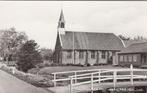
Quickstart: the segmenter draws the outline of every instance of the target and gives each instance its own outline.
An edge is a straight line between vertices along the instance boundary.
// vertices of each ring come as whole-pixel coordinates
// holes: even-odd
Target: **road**
[[[0,93],[50,93],[50,92],[45,90],[41,88],[38,88],[23,81],[5,72],[1,70],[0,71]]]

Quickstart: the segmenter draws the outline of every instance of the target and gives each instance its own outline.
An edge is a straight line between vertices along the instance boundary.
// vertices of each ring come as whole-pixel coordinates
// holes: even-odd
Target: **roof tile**
[[[74,37],[74,48],[76,49],[91,50],[120,50],[124,47],[122,42],[117,36],[112,33],[102,33],[86,32],[78,32],[66,31],[64,35],[61,35],[62,44],[63,44],[62,48],[65,49],[73,49],[73,35]]]

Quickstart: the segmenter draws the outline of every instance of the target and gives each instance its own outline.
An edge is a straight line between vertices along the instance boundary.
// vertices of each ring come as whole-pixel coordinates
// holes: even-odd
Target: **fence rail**
[[[69,81],[70,89],[70,93],[73,93],[73,90],[74,86],[79,86],[85,84],[90,84],[91,89],[92,93],[94,88],[93,88],[95,83],[98,84],[102,83],[106,81],[108,81],[112,83],[115,90],[116,84],[119,82],[123,82],[120,80],[127,80],[127,81],[129,80],[131,85],[133,85],[135,81],[141,79],[146,80],[147,78],[147,70],[145,69],[133,69],[133,67],[131,64],[130,68],[126,69],[99,69],[85,70],[71,71],[63,72],[59,72],[53,73],[54,77],[53,81],[55,86],[56,86],[56,82],[61,81]],[[60,79],[61,78],[56,78],[57,74],[58,75],[61,74],[70,74],[70,76],[69,77]]]
[[[59,75],[69,74],[73,74],[71,76],[77,77],[75,76],[79,75],[77,76],[84,75],[89,75],[89,73],[93,73],[99,71],[100,70],[105,71],[108,69],[91,69],[89,70],[78,70],[72,71],[58,72],[52,73],[53,77],[53,80],[52,81],[54,82],[54,86],[56,86],[56,82],[63,81],[69,81],[70,79],[70,77],[69,77],[62,79],[56,77]],[[78,74],[80,73],[82,73],[82,74]],[[83,74],[84,72],[86,74]],[[69,76],[70,76],[71,75],[69,75]],[[76,83],[76,80],[75,81]]]

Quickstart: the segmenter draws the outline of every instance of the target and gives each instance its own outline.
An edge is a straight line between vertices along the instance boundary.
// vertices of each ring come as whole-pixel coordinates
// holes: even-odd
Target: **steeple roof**
[[[65,22],[64,17],[63,10],[61,10],[59,21],[60,22]]]

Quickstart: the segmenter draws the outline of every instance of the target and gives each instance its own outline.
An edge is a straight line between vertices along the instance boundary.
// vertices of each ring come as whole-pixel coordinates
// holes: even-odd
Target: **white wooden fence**
[[[68,76],[73,75],[74,77],[82,75],[89,75],[89,73],[92,73],[100,71],[105,71],[108,69],[90,69],[88,70],[80,70],[72,71],[58,72],[52,73],[53,77],[53,80],[52,81],[54,82],[54,86],[56,86],[56,82],[63,81],[69,81],[70,79],[70,77],[64,78],[58,78],[58,75],[62,75],[69,74]],[[76,78],[75,81],[76,83]],[[84,73],[86,74],[83,74]]]
[[[55,82],[62,81],[70,81],[70,93],[73,93],[73,90],[74,86],[79,86],[85,84],[90,84],[91,88],[92,93],[93,92],[94,84],[97,83],[97,84],[102,83],[109,80],[109,81],[113,83],[114,90],[116,87],[116,85],[118,81],[121,82],[120,80],[129,80],[132,85],[133,85],[134,82],[138,79],[147,79],[147,70],[143,69],[133,69],[133,67],[131,64],[130,68],[126,69],[101,69],[85,70],[75,71],[59,72],[53,73],[54,75],[54,79],[53,81],[55,85],[57,83]],[[69,78],[57,79],[56,76],[58,74],[63,74],[66,73],[74,73],[73,75],[68,77]],[[80,74],[76,74],[79,72],[88,72],[83,74],[82,73]]]

